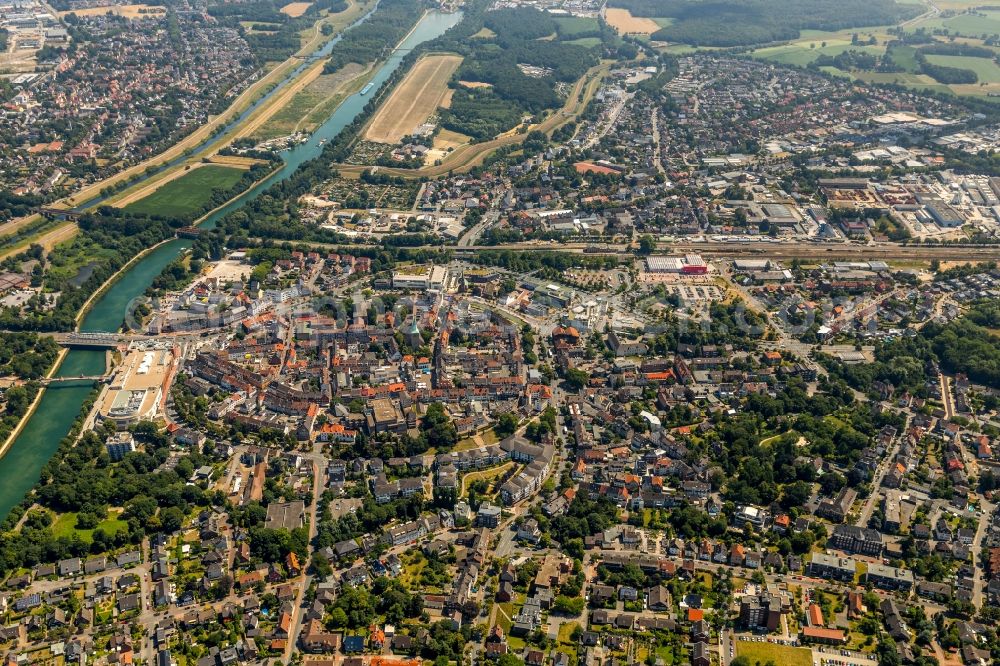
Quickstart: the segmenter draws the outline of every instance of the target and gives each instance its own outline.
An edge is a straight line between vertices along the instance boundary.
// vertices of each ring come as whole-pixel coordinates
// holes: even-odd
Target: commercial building
[[[129,426],[143,420],[152,420],[156,415],[167,392],[174,373],[175,357],[172,350],[156,349],[158,350],[133,350],[128,353],[109,386],[99,399],[98,416],[100,420],[112,421],[120,431]]]
[[[699,254],[689,254],[682,257],[658,256],[651,256],[646,258],[646,267],[648,272],[655,273],[705,274],[708,270],[708,266]]]
[[[392,288],[399,289],[425,290],[432,289],[441,290],[445,288],[449,275],[448,269],[443,266],[422,266],[410,267],[394,271],[392,277]]]

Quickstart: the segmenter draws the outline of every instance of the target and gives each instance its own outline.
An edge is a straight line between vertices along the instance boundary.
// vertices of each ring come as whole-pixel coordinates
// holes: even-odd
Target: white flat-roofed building
[[[678,257],[658,256],[651,256],[646,259],[647,270],[652,273],[680,273],[684,265],[682,259]]]

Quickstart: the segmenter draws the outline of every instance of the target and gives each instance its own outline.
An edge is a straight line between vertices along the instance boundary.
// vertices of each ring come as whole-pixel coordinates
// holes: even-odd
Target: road
[[[478,241],[484,231],[495,223],[499,217],[499,213],[493,208],[492,208],[484,214],[480,222],[467,230],[459,239],[457,243],[457,247],[468,247],[473,246],[476,241]]]
[[[939,377],[942,401],[945,413],[945,420],[949,420],[953,417],[955,413],[953,400],[950,387],[950,379],[944,374],[940,372]]]
[[[661,174],[665,174],[662,158],[662,139],[659,124],[659,108],[655,106],[651,114],[652,133],[655,149],[654,156],[654,160],[657,171]]]
[[[970,551],[976,555],[975,560],[979,563],[975,570],[972,602],[976,608],[983,608],[984,598],[985,577],[984,564],[978,554],[982,552],[982,547],[996,504],[981,500],[980,514],[974,539]]]
[[[889,452],[888,455],[881,460],[878,466],[871,485],[872,490],[869,496],[865,501],[863,507],[855,524],[856,526],[866,528],[872,516],[875,506],[880,495],[879,491],[883,480],[890,467],[894,464],[895,458],[899,450],[898,440]]]
[[[319,454],[303,454],[313,465],[314,480],[313,485],[313,498],[308,510],[309,532],[309,545],[310,557],[301,563],[304,570],[308,571],[311,558],[312,543],[317,531],[317,506],[324,487],[322,482],[325,474],[326,458]],[[296,598],[299,606],[294,610],[292,626],[283,657],[285,663],[289,663],[298,641],[306,610],[305,593],[312,581],[313,574],[304,572],[300,577]]]

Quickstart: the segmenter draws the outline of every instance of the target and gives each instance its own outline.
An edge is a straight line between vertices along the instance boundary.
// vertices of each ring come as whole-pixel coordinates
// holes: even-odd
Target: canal
[[[57,449],[60,441],[69,431],[92,387],[71,384],[56,384],[46,389],[37,409],[0,462],[0,516],[5,517],[23,498],[38,480],[40,471]],[[81,324],[80,330],[87,332],[110,332],[120,330],[130,302],[143,295],[156,276],[192,243],[188,239],[177,239],[161,245],[130,267],[93,305]],[[360,114],[370,97],[356,93],[343,101],[324,124],[305,142],[282,154],[284,164],[263,181],[205,219],[201,226],[212,228],[225,216],[245,205],[276,183],[286,179],[305,162],[319,156],[323,143],[334,138]],[[372,78],[372,90],[378,90],[399,66],[411,49],[442,34],[461,20],[462,14],[435,12],[428,12]],[[59,377],[102,374],[105,366],[105,352],[73,349],[68,353],[57,373]]]

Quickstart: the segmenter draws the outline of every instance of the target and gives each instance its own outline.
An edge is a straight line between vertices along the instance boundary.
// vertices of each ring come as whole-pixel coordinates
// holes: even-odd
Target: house
[[[647,608],[654,611],[661,612],[669,612],[671,608],[672,604],[669,590],[664,585],[658,585],[650,588],[647,592]]]
[[[708,644],[705,642],[697,642],[693,647],[691,654],[691,662],[692,666],[710,666],[711,662],[710,650]]]
[[[346,636],[343,640],[343,644],[342,649],[345,654],[359,654],[364,652],[365,646],[365,641],[363,636]]]

